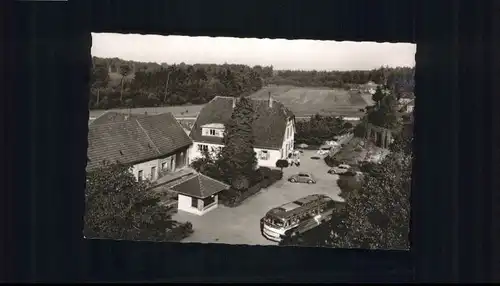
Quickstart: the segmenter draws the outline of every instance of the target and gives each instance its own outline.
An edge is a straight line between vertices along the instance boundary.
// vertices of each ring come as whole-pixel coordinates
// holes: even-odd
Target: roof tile
[[[179,124],[171,113],[164,113],[158,115],[135,117],[126,120],[122,115],[121,120],[115,117],[109,122],[102,121],[98,124],[93,124],[89,125],[88,141],[88,155],[89,161],[87,165],[88,170],[95,168],[104,160],[112,162],[120,162],[126,164],[144,161],[172,153],[180,149],[191,145],[192,141]]]
[[[255,147],[277,149],[281,148],[286,129],[287,120],[293,116],[293,113],[289,110],[280,102],[273,99],[272,109],[269,106],[268,100],[254,99],[249,99],[252,103],[257,116],[253,125],[253,130],[255,137]],[[213,100],[206,104],[200,112],[195,123],[191,131],[190,136],[194,141],[218,144],[222,144],[222,138],[205,136],[202,136],[201,126],[206,124],[217,123],[226,124],[230,119],[233,109],[233,98],[227,97],[216,96]]]

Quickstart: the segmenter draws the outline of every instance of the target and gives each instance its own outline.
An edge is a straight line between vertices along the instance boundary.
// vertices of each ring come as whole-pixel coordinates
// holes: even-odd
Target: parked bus
[[[335,201],[331,198],[325,195],[317,194],[313,194],[293,201],[272,209],[260,220],[260,227],[262,235],[266,238],[273,241],[281,241],[286,237],[298,235],[308,231],[324,223],[329,221],[332,217],[334,210],[343,207],[344,203],[340,201]]]

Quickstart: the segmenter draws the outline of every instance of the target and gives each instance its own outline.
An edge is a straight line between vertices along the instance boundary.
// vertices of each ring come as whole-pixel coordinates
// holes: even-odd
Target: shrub
[[[189,236],[194,232],[193,229],[192,225],[189,221],[185,223],[178,223],[173,227],[171,229],[167,229],[166,232],[166,239],[169,241],[180,241],[185,238]]]
[[[283,179],[283,173],[279,170],[272,170],[263,166],[256,171],[262,179],[260,181],[253,183],[250,187],[238,189],[232,188],[225,190],[219,194],[219,202],[224,205],[228,207],[236,207],[240,205],[243,201],[259,192],[262,188],[266,188],[270,186],[277,181]]]
[[[240,191],[244,190],[248,188],[250,184],[250,180],[244,176],[237,176],[236,178],[232,180],[232,187],[239,191]]]
[[[341,162],[334,158],[330,156],[326,156],[324,159],[325,163],[330,167],[333,167],[339,165]]]
[[[373,173],[376,169],[378,165],[379,164],[377,164],[373,162],[368,161],[364,161],[360,163],[359,166],[360,171],[364,173]]]
[[[363,138],[364,138],[366,130],[366,128],[362,122],[354,127],[354,137]]]
[[[289,163],[288,160],[281,159],[276,161],[276,167],[281,169],[282,171],[284,167],[285,168],[289,167]]]
[[[272,170],[271,173],[271,178],[275,179],[276,180],[281,180],[283,177],[283,172],[282,172],[279,170]]]
[[[337,179],[337,184],[341,190],[341,195],[343,195],[353,191],[361,189],[362,185],[362,181],[359,177],[355,176],[348,176],[340,175],[338,181]]]
[[[340,177],[337,181],[337,184],[342,191],[347,190],[348,186],[348,182],[346,178],[343,176],[344,177]]]
[[[272,176],[272,172],[271,168],[265,167],[261,167],[258,169],[258,173],[259,172],[261,177],[264,178],[270,178],[268,177]]]

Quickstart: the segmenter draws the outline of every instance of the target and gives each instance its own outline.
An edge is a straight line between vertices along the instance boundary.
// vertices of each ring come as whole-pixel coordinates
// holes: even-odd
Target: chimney
[[[237,98],[233,97],[232,108],[234,109],[236,105],[236,99]]]
[[[271,92],[268,92],[269,106],[269,108],[272,108],[273,102],[273,100],[271,96]]]

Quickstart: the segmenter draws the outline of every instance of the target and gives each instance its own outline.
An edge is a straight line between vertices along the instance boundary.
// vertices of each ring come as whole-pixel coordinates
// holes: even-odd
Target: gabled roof
[[[128,119],[133,119],[140,118],[148,116],[149,115],[143,114],[133,114],[123,113],[115,111],[107,111],[95,118],[91,123],[93,125],[101,124],[105,124],[115,122],[120,122],[124,121]]]
[[[282,103],[273,99],[272,107],[269,107],[269,100],[255,99],[247,98],[252,104],[257,117],[254,121],[253,129],[255,140],[254,147],[261,148],[277,149],[281,148],[285,133],[287,121],[294,116],[292,112],[285,107]],[[216,123],[223,124],[227,124],[231,117],[233,109],[233,97],[226,97],[217,96],[206,104],[200,112],[194,125],[191,131],[190,136],[194,141],[203,143],[222,144],[222,138],[213,136],[202,136],[202,132],[201,127],[207,124],[212,124]]]
[[[88,155],[87,171],[99,166],[102,161],[116,162],[118,161],[124,164],[131,164],[149,160],[173,153],[192,144],[191,140],[171,113],[165,113],[157,115],[146,116],[119,121],[113,121],[109,123],[89,125],[87,157]]]
[[[186,195],[192,197],[203,199],[209,197],[218,193],[222,191],[230,188],[230,186],[200,173],[196,173],[196,174],[186,179],[182,179],[181,182],[170,187],[173,190],[181,194]]]

